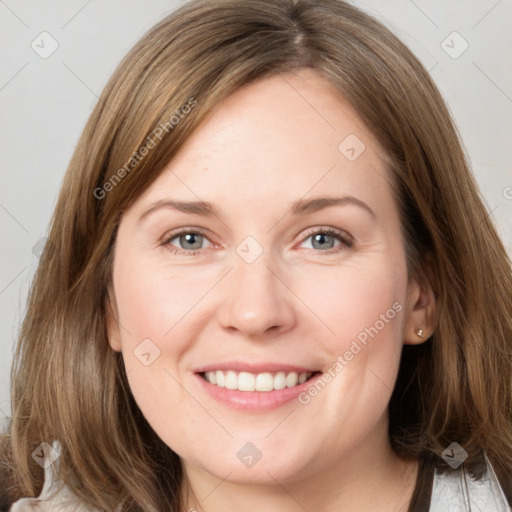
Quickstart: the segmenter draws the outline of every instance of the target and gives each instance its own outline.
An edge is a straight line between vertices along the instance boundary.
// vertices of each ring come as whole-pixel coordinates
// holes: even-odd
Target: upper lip
[[[237,372],[247,372],[255,374],[266,373],[274,373],[279,371],[283,371],[287,373],[293,372],[302,373],[313,373],[319,370],[296,365],[292,365],[285,363],[270,362],[264,363],[249,363],[237,361],[230,361],[226,362],[222,362],[206,365],[195,369],[194,373],[201,373],[219,370],[224,371],[231,370]]]

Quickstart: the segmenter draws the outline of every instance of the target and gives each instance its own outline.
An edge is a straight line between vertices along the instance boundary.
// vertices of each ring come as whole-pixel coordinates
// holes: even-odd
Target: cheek
[[[316,338],[321,340],[329,365],[324,370],[325,394],[321,384],[316,392],[312,387],[302,398],[303,405],[315,401],[316,414],[330,415],[333,425],[345,414],[350,414],[352,425],[365,432],[364,424],[382,414],[389,400],[397,374],[401,351],[404,308],[407,275],[405,267],[385,257],[370,259],[336,269],[322,269],[323,275],[303,277],[300,293],[307,298],[305,301],[321,322],[315,322],[325,334]]]
[[[327,353],[325,359],[330,361],[324,371],[321,382],[311,387],[298,398],[308,416],[322,419],[319,436],[331,450],[335,447],[340,453],[354,446],[360,445],[384,416],[395,383],[401,352],[401,333],[403,320],[404,280],[402,273],[396,275],[385,265],[375,266],[373,270],[366,264],[363,269],[347,268],[339,272],[339,278],[327,281],[322,294],[317,290],[309,295],[311,307],[334,332],[321,337],[323,348]],[[339,436],[340,427],[345,436]]]
[[[204,272],[195,272],[190,268],[165,268],[141,257],[137,260],[128,258],[120,262],[114,274],[114,284],[119,320],[124,328],[123,344],[135,346],[145,338],[150,338],[158,345],[161,351],[180,351],[179,341],[173,339],[173,343],[167,343],[173,336],[190,318],[189,314],[195,309],[209,288],[209,276]]]
[[[304,273],[297,281],[296,293],[300,297],[304,297],[304,301],[315,316],[320,320],[319,327],[324,331],[326,340],[330,340],[330,348],[338,351],[348,349],[351,341],[357,339],[363,343],[378,336],[384,343],[394,343],[400,341],[404,295],[406,288],[406,272],[404,266],[398,266],[384,257],[363,259],[355,263],[336,268],[321,267],[310,273]]]
[[[169,421],[171,411],[178,406],[182,418],[195,418],[198,414],[181,384],[185,375],[181,370],[180,363],[195,337],[193,315],[199,311],[198,304],[210,287],[207,275],[193,272],[192,268],[163,268],[147,260],[140,254],[136,257],[119,260],[114,268],[114,287],[119,318],[122,350],[129,386],[136,402],[146,419],[158,435],[167,442],[185,437],[191,422]]]
[[[179,429],[172,435],[180,436],[181,422],[168,424],[165,411],[177,404],[188,409],[190,405],[184,390],[178,383],[184,380],[186,371],[183,361],[191,347],[201,334],[202,320],[208,316],[205,311],[206,295],[219,278],[219,271],[205,266],[201,268],[183,265],[173,267],[135,253],[115,261],[113,278],[124,362],[131,390],[137,403],[152,426],[159,434],[163,424],[168,435],[171,430]],[[190,417],[198,411],[183,411],[184,417]]]

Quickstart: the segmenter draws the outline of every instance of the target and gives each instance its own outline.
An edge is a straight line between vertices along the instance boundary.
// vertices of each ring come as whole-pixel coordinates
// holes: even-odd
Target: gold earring
[[[419,337],[423,337],[423,329],[418,329],[416,332],[416,333]]]

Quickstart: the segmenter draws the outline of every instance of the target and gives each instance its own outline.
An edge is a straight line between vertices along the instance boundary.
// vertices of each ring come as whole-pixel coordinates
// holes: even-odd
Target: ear
[[[110,287],[107,295],[106,312],[106,319],[107,333],[109,344],[114,351],[121,352],[122,347],[119,327],[117,309],[115,302],[115,298],[112,291]]]
[[[436,315],[436,299],[434,291],[430,282],[425,278],[414,277],[410,280],[408,286],[408,299],[407,297],[403,340],[404,344],[420,344],[428,340],[432,335],[435,329]]]

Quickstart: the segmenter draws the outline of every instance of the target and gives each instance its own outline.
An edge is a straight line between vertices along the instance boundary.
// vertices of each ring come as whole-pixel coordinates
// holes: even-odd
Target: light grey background
[[[45,234],[61,181],[75,145],[87,119],[106,81],[122,57],[149,28],[183,2],[174,0],[75,0],[43,1],[0,0],[0,97],[2,121],[0,127],[1,160],[0,211],[1,240],[0,255],[0,424],[10,415],[9,374],[14,344],[23,314],[29,285],[38,261],[33,249]],[[352,2],[373,14],[387,25],[419,56],[440,88],[454,116],[490,213],[497,226],[508,251],[512,256],[512,69],[509,52],[512,47],[512,0],[359,0]],[[59,45],[53,54],[44,59],[32,47],[43,53],[51,49],[52,39]]]

